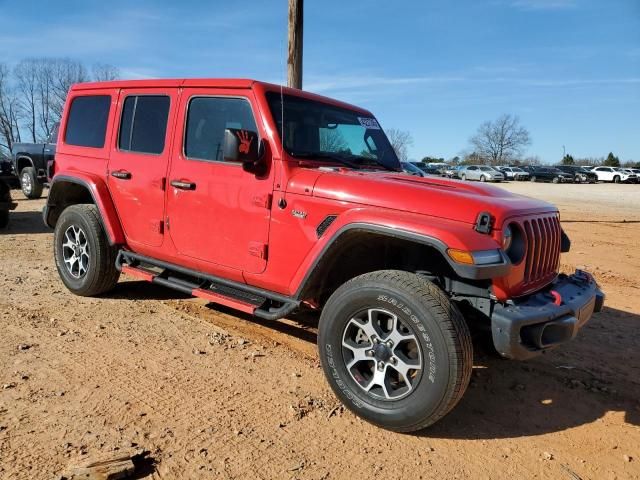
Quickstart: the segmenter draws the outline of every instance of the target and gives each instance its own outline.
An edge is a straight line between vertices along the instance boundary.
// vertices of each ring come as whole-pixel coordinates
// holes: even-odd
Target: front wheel
[[[376,425],[393,431],[406,432],[420,430],[436,422],[451,410],[461,398],[469,382],[473,361],[471,339],[467,325],[456,307],[436,285],[418,275],[402,271],[386,270],[362,275],[351,280],[337,289],[324,306],[319,325],[318,343],[321,363],[328,382],[339,399],[355,414]]]
[[[531,182],[536,182],[536,176],[531,176],[530,179]]]
[[[38,181],[35,169],[32,167],[26,167],[21,171],[20,180],[21,188],[24,195],[29,199],[37,199],[41,197],[43,189],[43,185]]]
[[[486,178],[483,174],[480,178],[480,182],[485,182],[486,180]]]
[[[462,181],[466,181],[466,175],[464,174],[463,175],[462,174],[460,178]]]
[[[621,179],[620,176],[616,176],[618,175],[614,176],[614,180],[613,178],[614,183],[620,183]]]
[[[117,249],[109,244],[100,220],[99,213],[95,205],[85,204],[69,206],[62,213],[56,224],[54,235],[54,255],[56,264],[60,277],[67,288],[73,293],[83,296],[94,296],[112,289],[117,282],[120,272],[116,269],[115,264]]]
[[[552,183],[556,184],[560,182],[560,178],[559,177],[555,177],[552,179]]]

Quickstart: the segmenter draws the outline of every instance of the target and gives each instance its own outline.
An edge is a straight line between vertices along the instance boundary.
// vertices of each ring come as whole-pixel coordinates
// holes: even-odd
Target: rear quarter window
[[[103,148],[105,143],[105,137],[111,101],[110,95],[93,95],[91,96],[78,96],[73,99],[70,107],[66,125],[64,141],[66,144],[84,147],[97,148]]]

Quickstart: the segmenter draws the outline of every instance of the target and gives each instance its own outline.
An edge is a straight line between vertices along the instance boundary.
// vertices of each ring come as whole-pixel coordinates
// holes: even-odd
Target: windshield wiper
[[[330,160],[337,162],[354,169],[360,169],[361,167],[357,164],[351,162],[347,160],[338,154],[326,152],[289,152],[293,157],[305,159],[311,159],[315,158],[319,159]]]
[[[370,157],[359,155],[349,154],[345,154],[351,159],[358,159],[362,160],[361,165],[366,161],[369,165],[374,164],[382,167],[387,170],[396,172],[400,171],[393,168],[375,157]]]

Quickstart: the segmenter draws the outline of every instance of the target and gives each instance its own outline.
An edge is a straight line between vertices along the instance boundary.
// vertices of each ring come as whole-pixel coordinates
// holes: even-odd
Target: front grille
[[[544,280],[553,275],[557,272],[559,264],[561,245],[561,229],[559,220],[556,214],[551,216],[544,216],[528,219],[522,222],[522,225],[525,233],[527,245],[526,261],[523,281],[524,285],[532,284]]]

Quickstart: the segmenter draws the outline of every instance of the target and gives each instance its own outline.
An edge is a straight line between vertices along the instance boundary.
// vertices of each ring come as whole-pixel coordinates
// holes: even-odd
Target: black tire
[[[460,177],[460,178],[462,181],[466,181],[466,175],[464,174],[463,173]]]
[[[558,176],[554,177],[553,176],[552,183],[556,184],[559,183],[560,183],[560,177],[556,177]]]
[[[536,180],[536,175],[535,177],[534,175],[530,177],[530,181],[535,183],[537,179]]]
[[[614,176],[613,182],[617,184],[618,182],[619,184],[621,180],[620,176],[616,175],[617,176]]]
[[[43,185],[38,181],[35,169],[32,167],[26,167],[21,171],[20,178],[20,183],[23,194],[29,199],[36,199],[41,198],[43,190]]]
[[[455,406],[466,390],[472,370],[473,358],[471,338],[467,325],[458,309],[437,286],[418,275],[402,271],[386,270],[362,275],[351,280],[336,290],[324,306],[319,325],[318,343],[321,363],[330,386],[341,401],[357,415],[369,422],[391,431],[408,432],[424,429],[439,420]],[[403,397],[383,399],[365,390],[348,369],[343,339],[355,316],[371,309],[381,310],[397,318],[419,348],[422,369],[412,377],[411,388]],[[397,352],[402,342],[388,349],[392,356],[401,355]],[[372,367],[375,371],[379,359],[376,352]],[[373,346],[372,340],[365,340],[364,347]],[[389,337],[381,336],[382,344]],[[390,367],[385,365],[385,375]]]
[[[81,296],[94,296],[111,290],[116,284],[120,274],[115,265],[117,249],[109,244],[100,220],[100,215],[95,205],[89,204],[80,204],[68,207],[62,213],[56,224],[54,236],[54,253],[56,265],[61,279],[67,288],[72,292]],[[66,234],[72,227],[81,231],[88,247],[85,273],[75,275],[65,263],[65,249],[62,245],[67,241]],[[72,249],[66,249],[67,252]]]
[[[480,182],[486,182],[486,177],[483,175],[481,175],[480,178]]]

